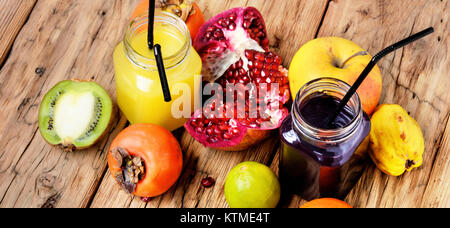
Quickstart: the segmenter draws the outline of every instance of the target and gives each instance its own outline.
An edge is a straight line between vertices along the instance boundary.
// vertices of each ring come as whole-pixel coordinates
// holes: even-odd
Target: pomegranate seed
[[[272,64],[272,70],[277,71],[279,69],[279,65],[275,64]]]
[[[235,78],[239,78],[239,71],[234,71],[233,76]]]
[[[258,76],[261,75],[261,70],[257,68],[254,68],[253,71],[254,74]]]
[[[151,198],[149,197],[141,197],[141,201],[144,201],[142,202],[147,203],[151,201]]]
[[[208,188],[212,187],[215,183],[215,180],[213,178],[209,177],[202,179],[201,184],[203,187]]]
[[[261,38],[265,37],[265,34],[261,31],[259,31],[256,36]],[[261,27],[260,29],[262,29]]]
[[[255,63],[255,67],[259,69],[262,69],[264,65],[262,61],[256,61]]]
[[[219,24],[222,28],[224,21],[222,17],[221,19],[219,19],[217,23],[218,23],[218,26]]]
[[[209,137],[209,142],[212,143],[216,143],[220,140],[215,136],[210,138]]]
[[[244,20],[243,25],[244,28],[246,29],[250,28],[251,24],[251,22],[247,20]]]
[[[250,78],[256,78],[254,73],[252,69],[249,73]]]
[[[229,20],[234,21],[237,19],[237,15],[234,13],[232,13],[231,15],[230,13]]]
[[[243,66],[243,61],[244,60],[240,59],[237,66],[238,68],[242,68]]]
[[[231,134],[234,135],[238,135],[240,132],[240,130],[236,128],[235,128],[231,130]]]
[[[247,76],[243,76],[242,79],[244,82],[245,83],[249,83],[250,82],[250,78]]]
[[[225,25],[228,26],[232,23],[231,22],[229,19],[225,19],[224,22]]]
[[[227,131],[229,128],[229,126],[225,125],[221,125],[220,124],[219,129],[223,131]]]
[[[265,69],[261,71],[261,77],[265,77],[269,76],[269,71]]]
[[[276,74],[276,72],[271,70],[269,73],[270,78],[271,77],[274,77]]]
[[[249,69],[253,69],[254,67],[254,63],[251,61],[247,63],[249,64],[247,65]]]
[[[274,59],[274,62],[278,64],[279,65],[283,64],[282,63],[282,58],[280,56],[276,55]]]
[[[221,31],[215,31],[214,33],[214,37],[217,38],[219,38],[223,36]]]
[[[197,133],[203,133],[203,129],[201,127],[197,127],[196,130]]]
[[[236,25],[237,24],[233,23],[229,25],[228,28],[230,30],[235,30],[236,26]]]
[[[246,76],[247,75],[247,71],[246,73],[245,69],[241,68],[242,69],[239,69],[240,76]]]
[[[273,57],[269,56],[268,55],[265,59],[266,63],[273,63],[274,59]]]
[[[263,53],[258,52],[258,53],[255,54],[255,59],[262,62],[265,60],[265,57]]]
[[[232,138],[232,135],[228,134],[229,133],[224,133],[223,136],[223,138],[228,140]]]
[[[246,50],[245,53],[246,58],[249,60],[253,60],[253,58],[254,56],[252,51],[248,50]]]

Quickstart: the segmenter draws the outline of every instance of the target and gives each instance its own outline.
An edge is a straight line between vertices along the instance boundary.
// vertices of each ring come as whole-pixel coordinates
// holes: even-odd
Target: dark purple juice
[[[280,179],[283,189],[301,196],[307,200],[324,197],[344,198],[360,177],[365,163],[362,156],[354,154],[369,133],[370,129],[370,118],[359,108],[348,106],[338,115],[335,121],[330,121],[338,108],[340,101],[338,97],[321,92],[307,94],[300,103],[296,101],[292,115],[285,120],[281,126],[280,133],[283,144],[283,152],[280,163]]]
[[[335,120],[331,122],[331,119],[339,106],[340,100],[335,97],[325,94],[317,93],[306,101],[300,108],[300,114],[305,120],[308,124],[317,128],[328,130],[332,129],[336,129],[344,127],[350,124],[352,120],[357,116],[348,106],[341,112],[339,114]]]

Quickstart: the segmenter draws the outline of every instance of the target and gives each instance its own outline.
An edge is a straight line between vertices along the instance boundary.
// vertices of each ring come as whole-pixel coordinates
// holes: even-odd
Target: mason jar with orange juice
[[[114,53],[114,59],[117,100],[119,107],[131,124],[142,123],[150,123],[162,126],[169,130],[174,130],[183,126],[189,116],[174,115],[172,110],[179,108],[190,109],[181,111],[189,113],[194,109],[194,99],[199,96],[197,90],[201,85],[201,74],[202,62],[199,56],[192,46],[192,42],[189,31],[184,21],[173,14],[157,10],[155,14],[154,27],[154,43],[162,46],[162,54],[170,90],[174,92],[170,103],[165,101],[153,50],[149,50],[147,41],[148,27],[148,15],[143,15],[132,20],[127,30],[123,41],[116,46]],[[190,99],[187,106],[179,107],[178,103],[174,104],[181,96]],[[183,90],[179,88],[188,88]]]

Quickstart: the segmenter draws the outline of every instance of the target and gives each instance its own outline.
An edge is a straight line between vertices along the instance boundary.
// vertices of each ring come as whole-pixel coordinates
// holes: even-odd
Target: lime
[[[280,185],[276,176],[271,169],[264,165],[256,162],[245,162],[238,165],[231,170],[226,178],[225,187],[225,197],[230,208],[275,208],[280,200]]]

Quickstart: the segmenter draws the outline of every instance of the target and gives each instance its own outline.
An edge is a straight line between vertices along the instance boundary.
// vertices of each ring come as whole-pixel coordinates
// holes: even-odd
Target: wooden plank
[[[37,115],[40,103],[44,94],[60,80],[75,78],[87,80],[93,79],[106,88],[110,95],[115,94],[112,54],[114,46],[121,40],[131,13],[138,1],[104,0],[80,1],[75,0],[71,1],[46,0],[38,1],[27,23],[17,38],[9,58],[0,72],[0,102],[3,110],[0,114],[0,176],[0,207],[39,207],[44,206],[67,207],[86,207],[106,170],[106,154],[104,150],[117,133],[124,126],[126,121],[120,118],[117,110],[113,126],[108,137],[89,150],[67,153],[46,144],[38,131]],[[39,67],[46,70],[43,75],[37,75],[34,70]]]
[[[379,63],[383,76],[383,88],[382,103],[397,103],[403,106],[420,124],[424,132],[426,150],[424,156],[424,163],[422,167],[400,177],[390,177],[381,173],[373,165],[368,168],[359,183],[348,197],[347,201],[357,207],[413,207],[426,206],[449,207],[449,201],[440,199],[450,197],[448,190],[434,189],[438,187],[448,187],[449,181],[448,177],[442,180],[444,174],[448,174],[448,157],[449,151],[445,143],[439,151],[438,139],[444,138],[444,144],[448,139],[448,130],[444,133],[445,123],[449,113],[450,101],[448,73],[450,68],[449,53],[449,31],[448,17],[450,13],[449,1],[427,1],[423,0],[405,1],[331,1],[319,36],[341,36],[354,41],[374,54],[392,43],[430,26],[434,26],[436,30],[435,34],[406,47],[387,57]],[[445,195],[428,195],[433,193]]]
[[[434,148],[437,150],[437,154],[434,160],[434,163],[426,189],[423,195],[423,198],[420,206],[428,208],[447,207],[447,209],[450,205],[450,182],[448,179],[450,176],[450,166],[449,168],[450,160],[450,118],[450,114],[447,119],[447,124],[444,132],[441,138],[441,140],[437,141],[437,146]]]
[[[36,2],[36,0],[2,0],[0,3],[0,9],[4,9],[0,15],[0,31],[2,31],[0,35],[0,70],[2,64],[7,56],[10,49],[17,35],[26,21],[28,17]]]
[[[185,161],[183,173],[177,184],[167,193],[149,202],[145,207],[185,207],[189,208],[196,207],[206,208],[227,207],[223,192],[224,181],[229,170],[239,163],[245,161],[255,161],[270,164],[278,145],[279,139],[275,132],[273,138],[256,147],[244,152],[229,152],[217,151],[205,148],[193,139],[189,134],[185,132],[181,141]],[[235,1],[218,1],[213,4],[206,0],[200,0],[200,6],[204,13],[206,18],[210,18],[226,9],[245,6],[253,6],[259,9],[265,18],[269,35],[271,48],[285,58],[284,63],[288,64],[299,47],[314,37],[319,26],[327,1],[302,1],[298,0],[292,1],[277,0],[271,1]],[[138,199],[127,195],[122,191],[118,192],[117,186],[113,184],[114,180],[108,174],[103,181],[93,201],[92,207],[142,207],[143,203]],[[200,181],[207,176],[213,177],[216,181],[216,185],[209,189],[201,188]],[[282,12],[283,16],[275,13],[274,9],[278,12]]]

